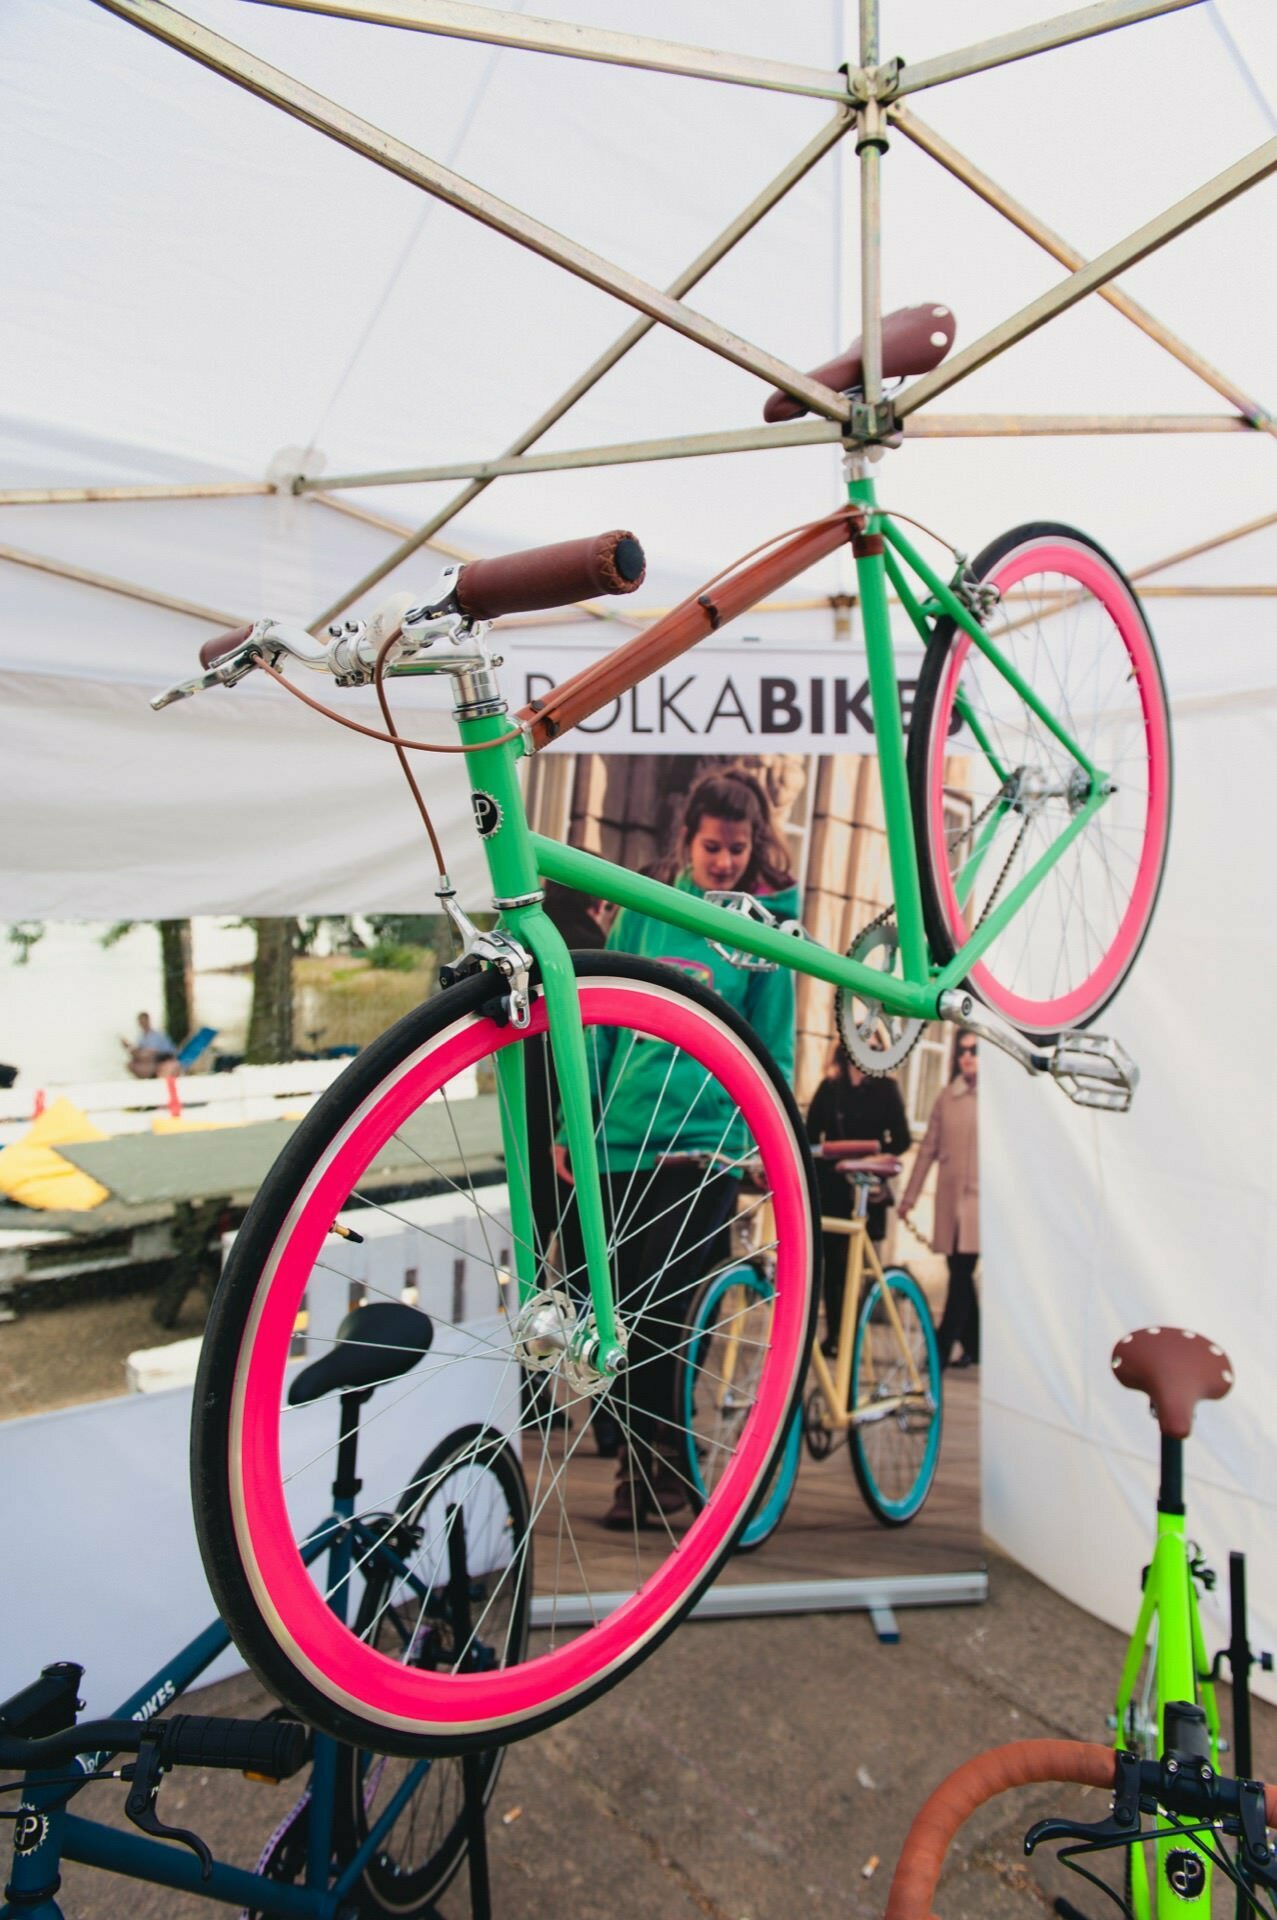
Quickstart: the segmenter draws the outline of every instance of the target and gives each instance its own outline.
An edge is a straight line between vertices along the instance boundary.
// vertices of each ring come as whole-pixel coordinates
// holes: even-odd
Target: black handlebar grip
[[[224,657],[232,652],[249,638],[253,630],[251,623],[218,635],[204,642],[199,649],[199,659],[204,670],[210,670]]]
[[[505,615],[570,605],[598,594],[628,594],[639,588],[645,576],[645,558],[641,544],[630,531],[616,530],[593,538],[560,543],[464,565],[456,580],[456,599],[462,611],[471,619],[492,619]]]
[[[163,1727],[161,1757],[166,1766],[189,1765],[260,1773],[281,1780],[296,1772],[305,1758],[308,1735],[305,1726],[285,1720],[247,1720],[176,1714],[157,1724]]]

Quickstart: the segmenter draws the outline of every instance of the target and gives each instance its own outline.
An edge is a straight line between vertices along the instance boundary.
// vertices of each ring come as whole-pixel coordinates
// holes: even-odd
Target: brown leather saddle
[[[1203,1335],[1183,1328],[1154,1326],[1123,1335],[1113,1349],[1112,1366],[1120,1385],[1147,1393],[1161,1433],[1181,1440],[1189,1438],[1195,1409],[1202,1400],[1221,1399],[1229,1393],[1234,1381],[1232,1363],[1224,1350]]]
[[[950,350],[956,333],[956,319],[949,308],[930,303],[896,311],[883,317],[882,330],[883,378],[894,379],[924,374],[940,364]],[[843,394],[863,386],[862,340],[858,337],[844,354],[812,371],[810,377]],[[762,411],[765,422],[772,424],[797,418],[808,411],[805,404],[779,389],[772,391]]]

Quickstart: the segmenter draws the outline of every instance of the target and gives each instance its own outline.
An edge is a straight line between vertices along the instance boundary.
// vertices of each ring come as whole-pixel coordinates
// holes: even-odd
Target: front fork
[[[594,1330],[577,1357],[602,1374],[614,1374],[623,1365],[624,1351],[616,1315],[594,1126],[587,1052],[576,977],[566,944],[541,905],[541,885],[518,783],[518,746],[514,741],[482,751],[472,750],[510,730],[504,712],[476,718],[457,716],[472,782],[475,817],[489,865],[495,904],[510,935],[530,952],[540,975],[551,1056],[585,1256]],[[529,1171],[530,1149],[524,1049],[517,1043],[500,1048],[496,1057],[501,1128],[507,1168],[519,1303],[522,1309],[542,1290]]]

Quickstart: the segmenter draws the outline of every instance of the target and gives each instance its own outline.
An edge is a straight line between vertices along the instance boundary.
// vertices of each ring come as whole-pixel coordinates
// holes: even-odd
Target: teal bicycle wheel
[[[713,1276],[700,1293],[692,1319],[691,1336],[681,1369],[680,1400],[690,1496],[697,1509],[709,1498],[724,1463],[733,1457],[739,1432],[755,1401],[754,1382],[767,1349],[773,1292],[770,1280],[752,1264],[742,1264]],[[801,1416],[796,1412],[758,1503],[735,1543],[735,1551],[751,1551],[764,1543],[779,1525],[794,1490],[801,1450]]]
[[[942,1425],[941,1360],[929,1310],[917,1281],[903,1268],[891,1267],[868,1290],[859,1313],[853,1347],[851,1390],[857,1417],[850,1433],[851,1464],[861,1492],[873,1515],[885,1526],[905,1525],[922,1509],[933,1482],[939,1455]]]

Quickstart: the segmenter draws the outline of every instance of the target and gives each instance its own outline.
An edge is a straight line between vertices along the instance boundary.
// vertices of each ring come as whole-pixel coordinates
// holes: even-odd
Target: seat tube
[[[887,600],[883,539],[875,518],[870,518],[863,533],[853,536],[866,655],[896,914],[904,976],[913,983],[923,984],[928,980],[929,956],[925,932],[905,756],[904,735]],[[849,482],[849,498],[871,508],[874,504],[873,481],[867,477]]]
[[[1157,1678],[1160,1752],[1165,1750],[1165,1711],[1169,1701],[1198,1702],[1198,1676],[1194,1643],[1201,1633],[1194,1634],[1195,1603],[1187,1554],[1184,1512],[1168,1511],[1159,1502],[1157,1542],[1152,1575],[1157,1580],[1158,1606]],[[1156,1890],[1151,1905],[1154,1914],[1199,1915],[1205,1920],[1210,1912],[1210,1858],[1194,1838],[1173,1836],[1156,1841]],[[1200,1891],[1181,1888],[1175,1877],[1183,1878],[1187,1863],[1171,1857],[1187,1851],[1201,1856]]]
[[[551,1056],[559,1088],[598,1341],[594,1363],[607,1372],[622,1361],[609,1264],[584,1036],[576,978],[565,943],[540,904],[541,885],[518,781],[518,744],[511,741],[504,746],[467,754],[476,824],[488,863],[495,903],[509,932],[530,950],[538,966],[546,1005]],[[498,1070],[511,1055],[502,1083],[501,1117],[521,1299],[526,1299],[536,1285],[535,1225],[531,1205],[523,1080],[517,1047],[506,1047],[497,1054]],[[505,713],[458,719],[463,744],[470,749],[509,730]]]

